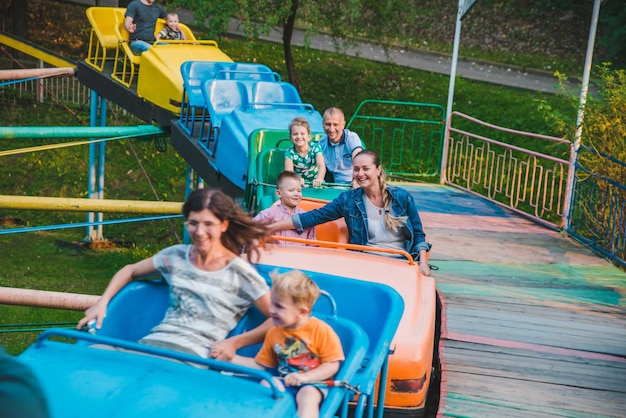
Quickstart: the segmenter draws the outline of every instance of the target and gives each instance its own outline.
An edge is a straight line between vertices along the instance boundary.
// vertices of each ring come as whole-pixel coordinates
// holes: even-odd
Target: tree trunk
[[[28,7],[28,0],[12,0],[10,5],[11,33],[19,38],[27,40],[28,38],[28,15],[27,11]],[[14,57],[18,60],[22,60],[27,58],[27,55],[16,50]],[[19,62],[13,62],[12,67],[13,69],[22,68]]]
[[[283,34],[283,42],[285,61],[287,69],[288,81],[295,86],[298,91],[300,91],[299,81],[292,52],[291,45],[292,38],[295,25],[295,20],[299,2],[299,0],[291,0],[291,7],[289,15],[284,23]]]
[[[12,27],[12,33],[17,36],[23,39],[27,39],[28,27],[27,11],[28,1],[26,0],[12,0],[11,5]]]
[[[527,11],[530,9],[529,1],[527,0],[517,0],[516,2],[518,9],[519,9],[526,12]]]

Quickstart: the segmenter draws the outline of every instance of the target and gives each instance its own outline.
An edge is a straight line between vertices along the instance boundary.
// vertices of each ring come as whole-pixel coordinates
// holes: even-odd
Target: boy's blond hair
[[[290,296],[293,302],[297,306],[304,306],[311,312],[314,304],[320,294],[320,290],[316,283],[311,280],[307,275],[297,270],[293,270],[280,274],[276,272],[270,273],[272,280],[272,286],[271,291],[283,296]]]

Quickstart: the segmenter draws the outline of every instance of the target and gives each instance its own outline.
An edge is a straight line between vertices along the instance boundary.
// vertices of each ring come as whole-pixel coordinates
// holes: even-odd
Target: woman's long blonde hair
[[[364,149],[355,155],[354,159],[359,156],[369,156],[375,166],[381,168],[378,179],[379,181],[379,185],[383,201],[383,206],[385,213],[385,226],[389,229],[395,232],[404,227],[408,220],[408,216],[394,216],[390,210],[392,198],[390,193],[387,189],[386,175],[384,170],[381,165],[379,155],[372,150]]]

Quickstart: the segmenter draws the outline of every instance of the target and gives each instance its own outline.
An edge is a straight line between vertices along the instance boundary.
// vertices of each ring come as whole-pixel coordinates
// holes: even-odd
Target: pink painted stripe
[[[519,342],[517,341],[500,339],[453,332],[447,331],[446,339],[450,340],[473,343],[516,349],[522,349],[532,351],[571,356],[583,358],[626,363],[626,358],[618,356],[564,348],[552,347],[543,345]]]

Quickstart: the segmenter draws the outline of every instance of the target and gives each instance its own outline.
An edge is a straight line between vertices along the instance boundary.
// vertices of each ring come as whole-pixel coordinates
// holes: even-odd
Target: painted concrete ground
[[[433,273],[444,304],[442,338],[442,395],[438,416],[462,417],[626,417],[626,273],[613,266],[576,241],[491,203],[450,187],[423,185],[406,187],[414,194],[428,238],[433,244],[430,261],[440,269]]]

